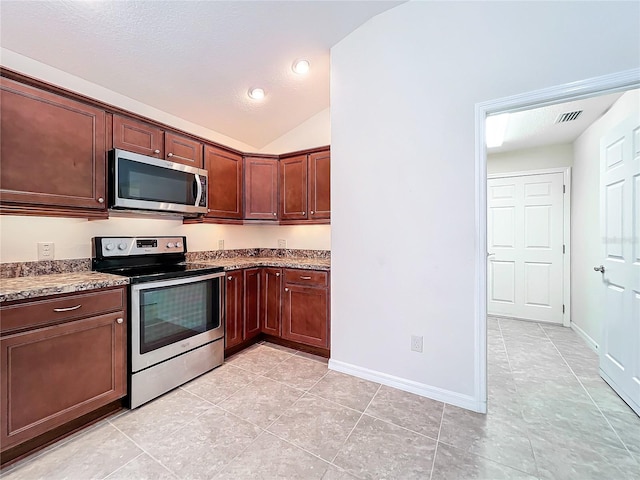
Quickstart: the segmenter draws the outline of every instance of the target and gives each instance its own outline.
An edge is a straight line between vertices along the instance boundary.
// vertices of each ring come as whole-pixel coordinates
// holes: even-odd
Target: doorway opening
[[[476,278],[476,301],[475,336],[477,357],[475,367],[476,389],[479,402],[478,411],[486,413],[487,409],[487,304],[488,284],[487,277],[488,269],[487,220],[487,179],[486,118],[505,113],[515,113],[527,110],[631,90],[640,86],[640,71],[636,69],[619,73],[550,88],[515,96],[482,103],[476,105],[476,266],[478,274]]]

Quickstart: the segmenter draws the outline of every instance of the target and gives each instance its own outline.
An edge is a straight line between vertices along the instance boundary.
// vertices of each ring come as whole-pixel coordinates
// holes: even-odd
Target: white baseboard
[[[587,344],[595,353],[599,354],[599,345],[581,328],[574,322],[571,322],[570,328],[574,330],[578,335],[584,339]]]
[[[410,380],[335,360],[330,359],[328,364],[329,369],[375,382],[439,401],[470,410],[481,413],[486,411],[486,400],[481,400],[470,396],[431,386]]]

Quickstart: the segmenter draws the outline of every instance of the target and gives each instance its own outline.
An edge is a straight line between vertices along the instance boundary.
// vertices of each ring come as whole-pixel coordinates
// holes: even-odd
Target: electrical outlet
[[[218,240],[218,250],[224,250],[224,241],[225,240],[222,239]]]
[[[286,249],[287,245],[287,243],[286,239],[278,239],[278,248],[281,249]]]
[[[422,353],[423,351],[423,336],[419,336],[413,335],[411,337],[411,351],[416,351],[414,352]]]
[[[53,242],[38,242],[37,244],[38,260],[54,260],[54,250],[55,250]]]

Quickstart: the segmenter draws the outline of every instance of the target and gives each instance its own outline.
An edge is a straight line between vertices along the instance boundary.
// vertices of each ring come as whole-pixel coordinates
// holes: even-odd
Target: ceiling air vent
[[[582,110],[578,111],[575,111],[571,112],[563,113],[559,115],[555,122],[556,124],[569,122],[577,120],[579,117],[583,112]]]

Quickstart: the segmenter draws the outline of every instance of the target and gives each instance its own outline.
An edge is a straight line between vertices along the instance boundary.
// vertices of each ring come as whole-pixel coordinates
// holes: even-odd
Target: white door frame
[[[563,102],[623,91],[640,87],[640,67],[629,70],[534,91],[475,104],[475,268],[476,272],[475,291],[475,301],[474,336],[476,351],[474,370],[474,389],[476,393],[477,407],[476,411],[486,414],[487,408],[487,318],[487,183],[485,135],[485,125],[486,117],[491,114],[520,111]]]
[[[563,326],[570,327],[571,316],[570,297],[570,257],[571,235],[570,223],[571,211],[571,167],[560,167],[554,168],[502,173],[487,174],[487,179],[526,176],[545,174],[563,173],[564,192],[563,199],[563,243],[565,247],[563,258],[563,303],[564,307],[563,314]]]

